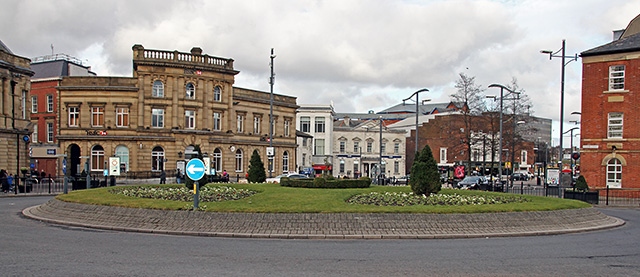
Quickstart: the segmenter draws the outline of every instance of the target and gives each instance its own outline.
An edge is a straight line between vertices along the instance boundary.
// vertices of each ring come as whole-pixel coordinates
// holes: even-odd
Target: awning
[[[332,166],[331,165],[327,165],[320,164],[316,165],[313,165],[313,169],[316,170],[332,170]]]

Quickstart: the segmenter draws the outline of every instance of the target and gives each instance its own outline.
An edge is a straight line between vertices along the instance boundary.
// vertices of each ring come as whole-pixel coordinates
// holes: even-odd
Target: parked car
[[[404,185],[408,184],[410,177],[409,175],[406,175],[401,177],[395,178],[394,184],[397,185]]]
[[[293,179],[308,179],[309,177],[305,175],[296,173],[288,173],[286,174],[278,175],[278,176],[271,178],[267,178],[266,181],[268,183],[280,183],[282,177],[287,177]]]
[[[468,176],[456,184],[456,188],[463,189],[484,189],[489,183],[487,178],[483,176]]]
[[[528,179],[528,175],[524,174],[526,173],[518,172],[516,172],[511,175],[511,180],[516,181],[527,181]]]

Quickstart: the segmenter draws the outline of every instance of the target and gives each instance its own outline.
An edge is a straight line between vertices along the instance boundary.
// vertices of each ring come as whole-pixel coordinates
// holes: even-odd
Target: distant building
[[[28,146],[30,142],[33,129],[30,119],[29,106],[30,108],[30,88],[31,90],[30,78],[35,74],[30,68],[30,59],[16,55],[0,40],[0,157],[0,169],[4,169],[15,175],[20,173],[20,169],[24,167],[29,168],[30,164]]]
[[[640,15],[631,21],[624,31],[615,33],[613,41],[581,53],[583,69],[580,154],[580,172],[585,178],[591,188],[629,188],[636,189],[640,188],[640,158],[638,154],[640,150],[640,111],[638,107],[640,100],[640,83],[637,78],[640,74]]]
[[[58,169],[62,167],[60,158],[65,152],[60,150],[57,138],[59,128],[58,123],[58,101],[59,97],[57,88],[60,84],[63,77],[74,76],[96,76],[87,65],[85,67],[79,59],[63,54],[51,55],[33,58],[31,63],[31,67],[35,74],[31,79],[31,105],[29,108],[33,125],[33,130],[31,148],[31,158],[37,172],[44,172],[53,176],[57,175]]]
[[[335,113],[332,105],[312,104],[301,104],[297,110],[296,116],[297,118],[297,130],[309,136],[298,136],[297,140],[300,154],[297,158],[297,164],[306,172],[313,171],[311,175],[332,174],[334,165],[333,148],[333,130]],[[310,157],[307,151],[300,150],[300,148],[311,147],[312,152]]]
[[[397,178],[405,175],[406,147],[405,130],[388,128],[388,121],[384,120],[381,116],[377,119],[365,119],[357,120],[346,116],[334,122],[334,143],[333,154],[338,168],[334,172],[334,176],[354,178],[365,176],[375,179],[379,174],[383,174],[387,178]]]

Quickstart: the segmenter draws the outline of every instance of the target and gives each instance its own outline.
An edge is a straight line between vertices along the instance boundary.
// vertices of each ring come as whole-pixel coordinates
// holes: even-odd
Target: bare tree
[[[478,123],[478,115],[480,115],[484,109],[483,95],[484,89],[475,83],[475,77],[470,77],[463,73],[460,73],[455,85],[457,92],[450,95],[452,103],[462,108],[460,110],[462,117],[464,128],[464,140],[467,162],[466,174],[470,174],[471,156],[472,145],[474,145],[477,138],[473,136],[473,129]]]

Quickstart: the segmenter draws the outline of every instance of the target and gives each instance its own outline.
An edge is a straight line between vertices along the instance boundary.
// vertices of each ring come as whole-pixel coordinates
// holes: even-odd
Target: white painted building
[[[297,111],[296,118],[297,125],[296,129],[301,132],[312,136],[312,139],[305,136],[298,136],[297,139],[299,154],[297,157],[298,171],[309,170],[311,167],[314,171],[314,175],[322,174],[323,172],[331,172],[333,169],[333,125],[335,113],[332,105],[307,104],[309,105],[301,104]],[[311,149],[311,153],[307,152]]]

